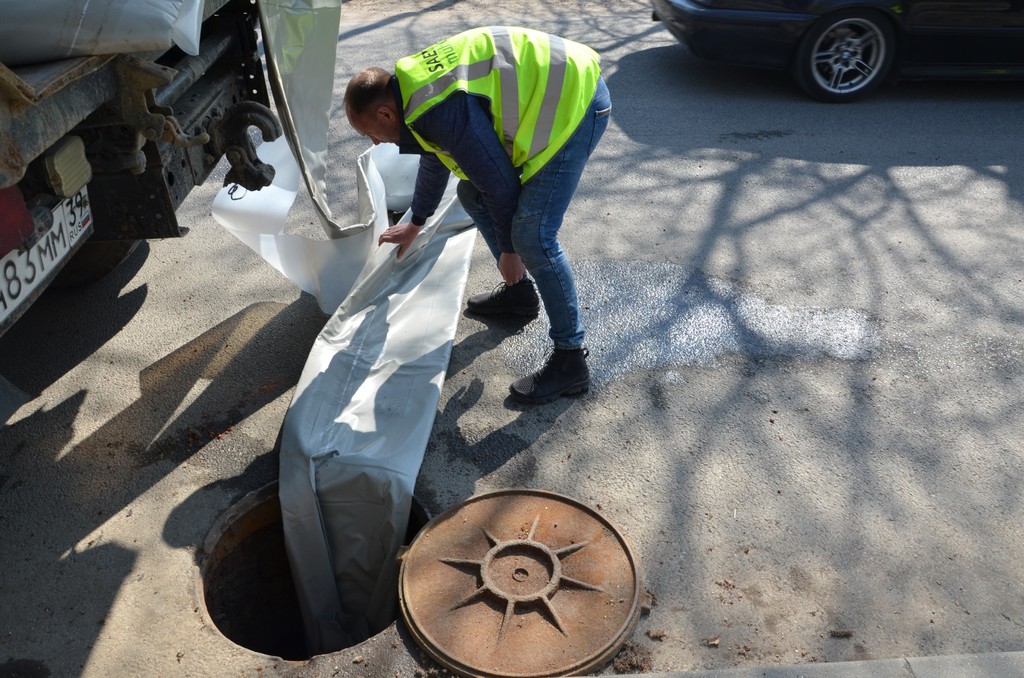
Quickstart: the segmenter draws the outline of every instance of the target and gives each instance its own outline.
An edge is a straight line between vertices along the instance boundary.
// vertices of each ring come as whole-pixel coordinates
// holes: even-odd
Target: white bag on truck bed
[[[176,44],[189,54],[197,55],[203,0],[0,0],[0,61],[9,67],[53,61],[74,57],[130,52],[163,51]]]

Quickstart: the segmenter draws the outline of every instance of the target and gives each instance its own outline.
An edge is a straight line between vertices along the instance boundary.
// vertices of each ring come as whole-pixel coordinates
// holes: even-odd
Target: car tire
[[[116,241],[91,241],[84,243],[59,272],[50,286],[56,289],[76,289],[97,281],[113,271],[119,264],[130,256],[142,241],[138,240],[118,240]]]
[[[812,25],[801,42],[792,65],[792,74],[798,85],[810,96],[822,101],[834,103],[850,102],[862,98],[877,88],[886,78],[893,64],[896,48],[894,29],[888,19],[880,13],[867,10],[854,10],[825,16]]]

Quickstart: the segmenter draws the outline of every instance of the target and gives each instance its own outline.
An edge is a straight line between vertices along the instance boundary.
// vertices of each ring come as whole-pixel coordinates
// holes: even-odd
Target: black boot
[[[513,383],[510,388],[511,396],[518,401],[530,403],[541,403],[550,401],[564,395],[571,395],[587,391],[589,387],[589,371],[586,360],[589,351],[582,349],[555,349],[541,369]]]
[[[532,280],[524,279],[515,285],[499,284],[492,292],[473,296],[467,301],[467,309],[471,312],[482,315],[504,315],[536,317],[539,311],[540,305],[538,294]]]

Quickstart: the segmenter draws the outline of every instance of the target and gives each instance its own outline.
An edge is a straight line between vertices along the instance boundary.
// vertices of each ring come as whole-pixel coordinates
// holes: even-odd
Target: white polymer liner
[[[286,546],[311,655],[335,651],[382,631],[397,616],[398,554],[406,533],[415,482],[434,420],[460,312],[476,230],[456,199],[454,177],[440,206],[400,261],[393,245],[377,246],[378,237],[388,225],[389,195],[409,196],[419,157],[398,155],[395,146],[379,145],[360,155],[357,168],[359,224],[341,227],[332,220],[323,195],[329,103],[322,95],[332,89],[340,7],[337,1],[262,2],[260,8],[272,88],[286,134],[281,140],[259,146],[259,155],[277,169],[273,186],[239,196],[239,187],[225,187],[214,201],[214,218],[296,284],[313,295],[330,318],[313,345],[284,420],[281,433],[279,493]],[[301,184],[309,191],[329,240],[314,240],[284,233],[284,221]]]
[[[281,223],[298,187],[297,167],[281,140],[260,146],[260,153],[278,169],[274,185],[239,199],[224,188],[214,201],[214,216],[219,222],[326,307],[338,300],[336,309],[313,344],[285,417],[281,435],[279,493],[286,546],[311,654],[322,654],[354,644],[384,629],[396,616],[398,575],[397,556],[405,536],[415,483],[434,419],[454,339],[476,230],[454,196],[455,180],[451,181],[442,203],[402,259],[396,259],[396,247],[375,245],[387,225],[387,186],[376,161],[394,167],[393,147],[376,147],[359,156],[358,193],[363,229],[349,228],[346,237],[321,241],[284,233]]]
[[[384,629],[395,618],[397,599],[397,556],[404,539],[416,480],[433,423],[455,335],[475,235],[464,221],[436,218],[426,226],[422,246],[398,262],[393,253],[382,250],[371,258],[365,273],[316,339],[285,418],[281,437],[280,492],[286,544],[312,653],[321,653],[354,644]]]

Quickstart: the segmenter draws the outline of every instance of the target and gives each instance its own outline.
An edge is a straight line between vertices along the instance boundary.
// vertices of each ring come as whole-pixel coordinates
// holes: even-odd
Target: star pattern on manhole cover
[[[585,548],[589,542],[577,542],[561,548],[552,548],[534,538],[540,519],[539,514],[534,520],[526,538],[501,540],[492,535],[486,528],[481,528],[491,547],[482,559],[439,558],[443,562],[454,567],[474,569],[481,583],[474,591],[452,606],[451,610],[492,599],[504,604],[504,613],[498,636],[499,642],[503,641],[510,623],[518,606],[537,609],[539,614],[567,637],[567,631],[551,599],[563,586],[585,590],[603,592],[600,586],[567,576],[562,569],[562,559]]]

